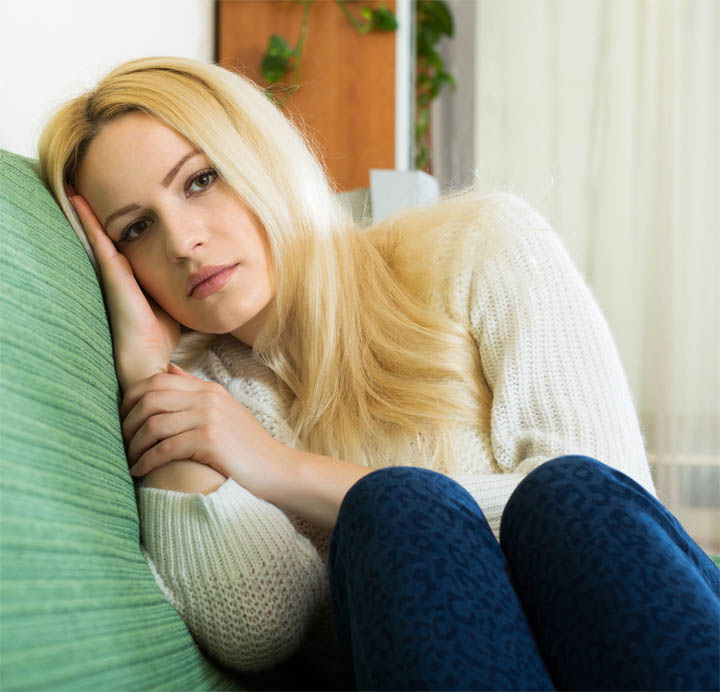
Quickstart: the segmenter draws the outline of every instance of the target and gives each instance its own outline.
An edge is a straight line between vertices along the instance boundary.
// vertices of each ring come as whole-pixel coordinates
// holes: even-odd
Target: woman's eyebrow
[[[117,217],[123,215],[140,208],[140,206],[133,203],[122,208],[110,214],[106,219],[103,226],[106,230],[109,224],[109,223]]]
[[[177,173],[185,162],[189,159],[201,153],[199,150],[192,150],[185,155],[168,173],[163,180],[161,184],[165,187],[168,187]]]
[[[192,150],[183,156],[178,162],[168,173],[162,181],[162,185],[167,188],[171,183],[177,173],[187,160],[201,153],[199,150]],[[136,210],[140,208],[139,204],[133,203],[122,208],[112,213],[107,217],[103,225],[106,229],[110,222],[117,217]]]

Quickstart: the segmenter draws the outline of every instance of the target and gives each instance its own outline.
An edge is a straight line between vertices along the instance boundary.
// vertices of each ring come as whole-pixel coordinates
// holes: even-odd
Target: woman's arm
[[[286,511],[301,517],[315,526],[330,531],[334,528],[343,498],[352,485],[374,469],[330,457],[297,450],[289,450],[290,457],[279,472],[275,480],[269,484],[263,498]]]
[[[205,465],[189,460],[171,462],[153,470],[144,477],[143,487],[168,490],[185,493],[196,493],[209,494],[220,488],[227,479],[224,475]]]
[[[343,499],[348,489],[358,480],[374,469],[307,452],[300,452],[287,448],[287,458],[283,460],[283,471],[276,480],[268,484],[264,499],[286,512],[299,516],[318,528],[332,532]],[[175,461],[156,468],[144,477],[143,487],[169,490],[178,492],[208,494],[218,490],[228,479],[212,468],[193,461]]]
[[[515,195],[502,194],[492,201],[497,207],[488,224],[482,249],[474,259],[472,278],[468,298],[470,331],[478,347],[483,374],[491,390],[490,440],[493,458],[502,473],[474,476],[465,471],[457,478],[474,496],[497,532],[502,512],[510,493],[529,472],[549,459],[570,454],[591,456],[625,473],[655,495],[638,421],[628,384],[609,326],[593,296],[557,234],[539,213]]]

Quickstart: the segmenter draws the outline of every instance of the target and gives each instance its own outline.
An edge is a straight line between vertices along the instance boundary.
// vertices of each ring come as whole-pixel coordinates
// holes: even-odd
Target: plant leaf
[[[440,33],[431,26],[419,23],[417,27],[417,51],[419,55],[424,55],[433,50],[435,44],[440,39]]]
[[[399,27],[395,16],[392,11],[386,8],[378,8],[371,11],[371,28],[380,31],[394,31]]]
[[[443,71],[444,63],[441,56],[433,48],[429,52],[424,55],[426,61],[428,66],[435,68],[436,72]]]
[[[266,52],[262,59],[261,66],[261,71],[264,79],[270,83],[274,83],[285,75],[291,69],[290,58],[295,55],[295,51],[289,46],[284,38],[278,35],[272,35],[269,40]]]
[[[274,56],[280,56],[288,58],[295,54],[294,50],[283,37],[276,34],[274,34],[268,39],[267,53]]]
[[[438,72],[437,78],[439,86],[446,84],[450,86],[454,91],[456,87],[456,83],[454,77],[449,73],[445,71]]]
[[[425,0],[418,4],[418,14],[421,10],[423,14],[423,22],[434,28],[439,34],[443,34],[452,37],[454,33],[453,19],[445,0]]]
[[[264,79],[270,83],[274,83],[285,75],[290,69],[290,64],[287,58],[267,54],[262,57],[261,70]]]

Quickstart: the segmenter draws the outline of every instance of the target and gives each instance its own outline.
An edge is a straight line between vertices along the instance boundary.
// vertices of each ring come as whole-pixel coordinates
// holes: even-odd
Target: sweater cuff
[[[255,496],[229,478],[221,487],[208,495],[142,487],[137,489],[144,555],[160,589],[182,618],[195,638],[211,656],[230,668],[244,672],[263,670],[278,664],[298,649],[318,608],[329,596],[327,570],[312,543],[298,532],[288,517],[277,507]]]
[[[195,559],[206,559],[216,563],[218,556],[211,553],[212,542],[207,534],[208,529],[230,534],[236,558],[244,564],[262,568],[257,563],[259,554],[276,555],[279,550],[286,551],[289,540],[296,549],[310,557],[317,553],[310,541],[296,531],[290,520],[279,508],[255,496],[229,477],[219,488],[209,494],[180,492],[139,486],[137,490],[142,539],[148,554],[161,557],[166,569],[175,570],[181,566],[177,561],[182,550],[190,543],[196,550]]]

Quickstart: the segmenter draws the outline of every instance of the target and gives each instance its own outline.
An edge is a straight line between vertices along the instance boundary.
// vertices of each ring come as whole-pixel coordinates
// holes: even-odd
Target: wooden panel
[[[301,65],[301,85],[285,107],[285,112],[293,119],[301,118],[314,141],[316,150],[325,161],[330,176],[340,191],[369,186],[369,168],[394,168],[395,124],[395,32],[358,35],[334,0],[317,0],[312,7]],[[236,69],[263,86],[268,86],[262,78],[260,64],[270,36],[278,33],[293,47],[300,34],[303,6],[287,0],[217,0],[217,61],[224,67]],[[347,3],[357,17],[362,6],[384,6],[395,11],[395,0]],[[282,81],[290,84],[294,77],[289,73]]]

